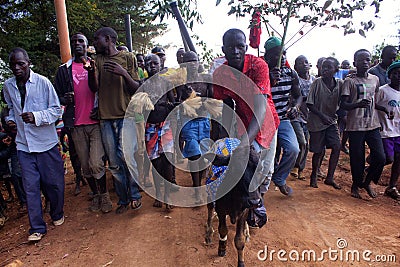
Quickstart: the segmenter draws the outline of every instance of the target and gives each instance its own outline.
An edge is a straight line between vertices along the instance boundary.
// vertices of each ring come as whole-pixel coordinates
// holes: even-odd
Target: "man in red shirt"
[[[260,154],[260,162],[249,186],[250,198],[250,202],[256,204],[260,203],[260,196],[267,191],[273,171],[276,143],[276,130],[279,124],[279,119],[272,101],[270,87],[269,72],[267,64],[261,59],[252,55],[246,54],[247,49],[245,33],[238,29],[230,29],[223,35],[223,45],[222,49],[225,55],[226,62],[217,68],[213,74],[214,94],[214,98],[223,100],[225,105],[223,109],[222,124],[226,129],[231,129],[232,114],[229,114],[227,106],[233,108],[233,100],[235,104],[235,112],[238,117],[238,124],[237,131],[242,145],[251,144]]]

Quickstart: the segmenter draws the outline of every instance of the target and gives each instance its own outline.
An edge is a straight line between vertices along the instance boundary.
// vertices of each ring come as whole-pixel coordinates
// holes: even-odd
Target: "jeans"
[[[47,200],[50,201],[50,215],[53,221],[63,218],[64,194],[65,185],[64,180],[64,173],[63,162],[57,145],[53,147],[53,148],[47,151],[38,153],[29,153],[21,151],[18,151],[18,158],[21,165],[23,181],[23,186],[26,193],[28,214],[30,226],[29,234],[36,233],[47,233],[46,224],[43,218],[41,195],[41,189]]]
[[[366,142],[370,149],[370,156],[371,162],[368,171],[368,173],[365,179],[365,184],[369,184],[371,181],[378,182],[384,167],[385,161],[385,156],[382,141],[379,130],[379,128],[367,131],[349,131],[349,146],[350,164],[353,182],[355,186],[361,187],[363,183],[363,177],[365,166],[365,144]]]
[[[291,124],[289,120],[281,120],[278,130],[277,138],[278,142],[277,147],[277,152],[275,158],[275,168],[272,180],[276,186],[281,186],[286,184],[286,179],[289,175],[290,171],[294,166],[298,155],[300,151],[296,135]],[[280,153],[283,148],[282,156],[279,161]]]
[[[12,145],[10,154],[11,164],[11,181],[14,187],[14,189],[16,193],[21,205],[25,205],[26,203],[26,194],[23,188],[21,167],[18,160],[17,150],[15,146],[13,146]]]
[[[299,170],[299,172],[303,171],[305,167],[309,146],[308,148],[309,133],[307,128],[307,124],[304,123],[299,121],[292,121],[291,123],[296,135],[299,146],[300,151],[297,158],[295,165]]]
[[[139,183],[144,182],[144,159],[146,147],[145,146],[145,123],[146,122],[142,121],[140,122],[136,122],[136,126],[138,145],[138,149],[135,154],[135,158],[137,163],[139,182]]]
[[[87,178],[94,177],[95,179],[99,179],[105,174],[104,159],[104,154],[105,154],[102,141],[100,128],[99,124],[93,124],[91,125],[87,125],[75,126],[75,128],[71,129],[71,134],[75,145],[75,149],[80,161],[84,177]]]
[[[137,143],[136,128],[134,118],[128,118],[126,119],[119,119],[101,120],[100,122],[102,139],[105,151],[109,161],[109,168],[116,181],[116,192],[119,198],[118,205],[126,205],[133,200],[137,200],[141,198],[137,185],[138,177],[137,165],[133,154],[138,150]],[[123,138],[123,127],[126,127],[124,132],[129,134]],[[125,139],[124,148],[122,143],[124,138]]]
[[[261,153],[260,156],[260,160],[252,180],[249,187],[249,192],[252,192],[258,188],[260,189],[260,193],[264,194],[268,191],[271,179],[274,172],[274,160],[276,152],[277,132],[276,132],[272,140],[268,149],[261,146],[255,141],[253,141],[253,145],[257,152]]]

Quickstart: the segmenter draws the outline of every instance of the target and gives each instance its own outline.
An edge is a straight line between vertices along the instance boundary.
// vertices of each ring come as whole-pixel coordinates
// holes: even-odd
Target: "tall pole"
[[[125,29],[126,41],[127,47],[130,53],[131,51],[132,53],[132,38],[131,27],[130,14],[125,14]]]
[[[184,44],[185,44],[185,40],[188,46],[190,51],[192,51],[196,53],[196,50],[194,46],[192,41],[185,24],[183,20],[179,10],[178,9],[176,1],[174,1],[170,3],[170,5],[171,9],[178,23],[180,29],[181,35],[182,35],[184,40]]]
[[[71,57],[71,53],[69,37],[68,23],[67,16],[65,1],[66,0],[54,0],[56,15],[57,23],[57,27],[59,39],[60,47],[60,51],[62,63],[64,63],[68,61]]]

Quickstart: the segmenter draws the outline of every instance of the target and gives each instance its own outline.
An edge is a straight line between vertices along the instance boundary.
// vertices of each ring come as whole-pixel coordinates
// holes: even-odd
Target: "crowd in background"
[[[335,171],[341,151],[349,155],[352,179],[351,197],[362,198],[362,189],[373,199],[377,196],[370,182],[377,184],[386,164],[392,164],[391,178],[384,194],[394,199],[400,198],[397,187],[400,168],[400,61],[395,61],[399,51],[393,46],[387,46],[383,49],[380,62],[371,68],[371,53],[366,49],[355,50],[352,69],[347,59],[341,63],[334,57],[321,57],[317,62],[318,75],[310,75],[310,65],[305,55],[298,55],[292,68],[286,59],[286,51],[279,38],[271,37],[264,43],[265,53],[263,57],[248,55],[245,34],[237,29],[228,30],[223,37],[223,57],[216,59],[209,73],[205,72],[196,53],[179,49],[176,54],[180,68],[174,69],[164,66],[166,56],[163,47],[154,47],[148,55],[139,54],[135,55],[123,46],[117,46],[118,36],[113,29],[105,27],[96,31],[94,38],[95,55],[88,55],[89,40],[80,32],[70,37],[73,58],[58,68],[54,85],[46,78],[32,71],[28,53],[22,47],[10,51],[9,64],[14,76],[5,82],[2,95],[7,106],[1,113],[0,152],[0,175],[9,195],[6,199],[0,192],[0,227],[8,220],[6,203],[14,200],[13,188],[19,202],[19,212],[28,214],[30,225],[28,241],[39,241],[48,231],[43,215],[46,210],[55,226],[64,224],[64,168],[62,152],[68,150],[75,175],[75,196],[80,194],[82,185],[89,184],[91,197],[90,211],[108,213],[114,209],[107,184],[106,170],[111,173],[117,198],[116,214],[142,208],[142,188],[155,186],[154,207],[171,210],[170,193],[179,190],[175,177],[174,163],[187,159],[193,186],[197,189],[205,179],[204,155],[211,150],[211,141],[229,137],[237,137],[241,146],[251,145],[261,156],[246,202],[249,208],[254,211],[248,222],[251,227],[262,227],[261,222],[252,216],[264,207],[263,197],[272,181],[282,194],[290,197],[294,191],[287,183],[287,178],[291,176],[300,180],[309,180],[310,187],[318,188],[318,180],[339,191],[342,187],[335,179]],[[218,79],[236,81],[241,85],[240,92],[214,85]],[[312,152],[312,171],[310,177],[303,175],[308,152]],[[123,127],[132,134],[128,152],[123,147]],[[326,175],[320,168],[327,149],[331,149]],[[256,88],[242,81],[232,68],[254,82]],[[199,205],[204,203],[199,190],[195,190],[194,201]],[[132,105],[134,116],[125,118]],[[244,127],[234,124],[235,120],[242,120]],[[365,144],[369,147],[370,154],[366,159]],[[229,113],[227,107],[231,107],[237,114]],[[171,115],[178,106],[179,113]],[[42,197],[47,207],[42,208]],[[224,106],[217,112],[217,106]]]

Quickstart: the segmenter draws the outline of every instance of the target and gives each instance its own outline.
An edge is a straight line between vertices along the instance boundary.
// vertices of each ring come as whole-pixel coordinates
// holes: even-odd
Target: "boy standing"
[[[396,187],[400,172],[400,61],[395,61],[389,66],[387,71],[390,83],[380,87],[380,88],[376,96],[376,108],[384,112],[378,112],[380,122],[382,127],[381,135],[386,158],[386,164],[393,163],[392,166],[390,181],[388,186],[385,191],[385,195],[389,196],[394,199],[400,199],[400,194]]]
[[[310,132],[310,151],[314,153],[312,159],[312,171],[310,181],[310,187],[318,188],[317,183],[317,171],[320,165],[321,158],[323,157],[325,148],[332,148],[329,161],[328,173],[324,183],[332,186],[336,189],[341,189],[341,186],[335,183],[334,178],[334,172],[338,162],[340,151],[340,141],[338,129],[336,112],[338,109],[341,91],[342,81],[333,77],[339,68],[339,62],[334,57],[328,57],[323,61],[321,71],[321,77],[317,79],[312,83],[309,95],[307,99],[307,105],[310,111],[307,125]]]
[[[353,65],[356,67],[356,73],[350,77],[345,79],[341,96],[341,107],[348,111],[348,116],[346,130],[349,133],[350,163],[353,182],[351,189],[351,196],[362,199],[358,188],[364,188],[370,197],[375,198],[377,193],[370,187],[371,181],[377,183],[382,172],[385,162],[385,157],[381,137],[379,131],[380,125],[375,107],[374,98],[375,94],[379,89],[379,81],[378,77],[367,72],[371,61],[371,55],[368,50],[362,49],[355,52]],[[367,174],[364,181],[365,157],[365,142],[370,147],[371,163]]]
[[[315,79],[315,77],[309,73],[310,67],[308,60],[304,55],[301,55],[296,58],[294,68],[298,74],[299,78],[299,85],[301,93],[301,97],[299,105],[299,112],[297,117],[291,120],[291,123],[296,135],[299,146],[300,151],[297,158],[295,165],[291,172],[292,176],[300,180],[304,180],[306,179],[302,173],[305,167],[306,161],[307,156],[309,148],[309,133],[307,129],[308,109],[306,103],[308,95],[310,91],[310,87],[312,83]]]

